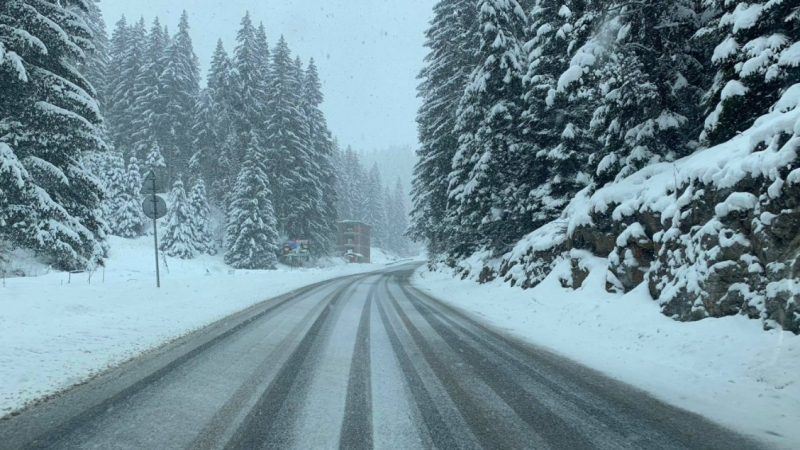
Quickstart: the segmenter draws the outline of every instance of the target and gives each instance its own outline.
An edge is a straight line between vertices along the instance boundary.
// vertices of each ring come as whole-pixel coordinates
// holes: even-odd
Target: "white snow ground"
[[[669,403],[710,418],[731,428],[782,448],[797,449],[800,442],[800,337],[784,331],[763,331],[761,322],[740,316],[686,323],[676,322],[660,313],[658,304],[649,297],[645,284],[625,296],[605,292],[605,259],[596,258],[593,270],[581,289],[574,291],[562,288],[557,276],[568,271],[568,262],[562,263],[540,286],[526,291],[498,281],[483,285],[458,279],[445,272],[431,272],[423,267],[415,273],[413,281],[416,286],[484,323],[596,369],[648,392]]]
[[[372,247],[370,251],[370,258],[372,264],[387,264],[395,262],[399,260],[400,258],[393,254],[380,248]]]
[[[69,275],[50,271],[32,261],[24,261],[21,267],[41,276],[5,279],[5,288],[0,287],[0,417],[20,408],[27,403],[84,381],[95,374],[256,303],[306,285],[341,276],[375,270],[385,266],[381,264],[346,264],[332,260],[329,267],[312,269],[281,268],[276,271],[233,271],[223,263],[222,255],[201,257],[193,260],[167,259],[168,268],[161,267],[161,289],[156,289],[152,236],[131,240],[112,237],[110,257],[105,270],[93,274],[90,281],[87,273]]]
[[[423,261],[427,260],[427,255],[423,254],[420,254],[413,257],[402,257],[392,252],[380,248],[372,247],[371,250],[371,263],[374,264],[385,265],[397,263],[403,261],[418,260]]]

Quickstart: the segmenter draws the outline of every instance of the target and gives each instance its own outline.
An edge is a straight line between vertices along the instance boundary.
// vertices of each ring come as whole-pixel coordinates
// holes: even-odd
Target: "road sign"
[[[153,220],[153,228],[154,246],[156,270],[157,286],[160,289],[160,277],[158,251],[158,238],[157,219],[164,217],[167,212],[166,202],[156,194],[160,192],[164,192],[163,177],[157,177],[155,170],[151,170],[146,177],[143,183],[142,194],[146,195],[142,204],[143,210],[145,215]]]
[[[155,172],[151,170],[148,174],[143,181],[143,185],[140,193],[143,195],[149,195],[166,192],[165,186],[163,182],[163,177],[156,177]]]
[[[288,257],[308,256],[310,247],[310,240],[302,240],[292,239],[284,243],[284,255]]]
[[[142,205],[144,213],[148,218],[153,219],[159,219],[165,216],[167,212],[167,207],[166,203],[163,198],[157,195],[148,195],[143,201]]]

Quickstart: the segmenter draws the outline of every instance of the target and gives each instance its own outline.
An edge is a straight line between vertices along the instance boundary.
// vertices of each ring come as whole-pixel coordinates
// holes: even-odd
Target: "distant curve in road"
[[[373,274],[353,276],[320,283],[259,304],[117,369],[0,424],[0,449],[393,449],[756,449],[762,445],[691,413],[676,408],[564,358],[491,331],[412,287],[407,279],[418,265],[405,263]]]

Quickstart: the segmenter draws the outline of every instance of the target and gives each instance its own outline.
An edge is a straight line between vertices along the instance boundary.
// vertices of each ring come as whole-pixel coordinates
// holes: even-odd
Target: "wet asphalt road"
[[[760,449],[755,442],[693,414],[671,407],[634,389],[560,357],[493,332],[454,311],[410,286],[408,278],[417,265],[399,265],[380,273],[347,277],[311,286],[265,302],[175,342],[0,424],[0,449],[431,449]]]

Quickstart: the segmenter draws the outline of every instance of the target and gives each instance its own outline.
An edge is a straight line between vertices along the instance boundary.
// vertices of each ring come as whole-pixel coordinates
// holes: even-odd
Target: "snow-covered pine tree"
[[[255,40],[256,52],[255,57],[257,62],[258,76],[264,84],[269,76],[270,52],[265,27],[262,21],[257,29],[255,35]]]
[[[230,75],[230,90],[218,91],[217,96],[222,98],[229,108],[230,127],[225,138],[224,150],[227,154],[221,155],[225,160],[228,172],[226,181],[220,180],[211,186],[214,197],[221,201],[226,210],[230,201],[223,198],[230,196],[232,185],[237,179],[250,144],[250,135],[253,130],[258,134],[259,142],[263,143],[266,113],[264,80],[261,74],[262,64],[259,57],[259,45],[256,31],[248,11],[242,19],[240,28],[237,34],[237,44],[234,50]],[[216,54],[214,59],[221,65],[215,71],[214,80],[223,79],[225,70],[223,54]]]
[[[534,223],[540,224],[557,218],[577,191],[586,186],[590,179],[584,168],[588,157],[596,148],[595,141],[588,133],[591,108],[584,97],[567,95],[558,91],[558,82],[561,76],[570,66],[570,62],[575,52],[588,39],[595,16],[594,11],[595,3],[582,0],[538,0],[531,12],[528,30],[529,39],[525,46],[528,58],[525,99],[528,107],[523,116],[525,123],[525,132],[536,145],[536,153],[531,155],[528,162],[531,178],[538,180],[538,185],[533,185],[530,200]]]
[[[108,185],[109,185],[109,178],[113,172],[112,167],[112,160],[116,159],[116,151],[110,146],[107,151],[100,152],[96,151],[84,152],[81,156],[81,164],[90,175],[98,181],[102,189],[102,193],[101,208],[102,216],[107,223],[110,216],[106,214],[108,210],[106,206],[108,205],[109,195]],[[98,127],[98,132],[105,142],[107,138],[104,124],[101,123]],[[124,175],[124,166],[120,156],[120,180]]]
[[[366,194],[366,214],[364,221],[371,226],[371,237],[373,246],[387,249],[389,229],[386,204],[384,206],[384,187],[377,164],[373,164],[368,176]]]
[[[560,132],[558,146],[546,155],[551,168],[549,180],[550,196],[554,202],[568,201],[570,196],[583,186],[593,182],[593,171],[588,168],[588,159],[599,151],[602,144],[595,139],[591,130],[591,120],[600,98],[603,94],[594,77],[595,72],[590,67],[596,60],[594,53],[600,47],[597,42],[592,40],[597,32],[598,25],[605,19],[607,4],[602,0],[564,0],[558,10],[558,17],[553,25],[555,41],[542,41],[540,63],[552,68],[562,67],[555,81],[555,87],[548,90],[545,100],[549,118],[558,118],[561,126],[554,129]],[[534,53],[538,49],[529,43],[531,63],[530,67],[534,67]]]
[[[210,199],[217,204],[225,204],[224,200],[237,176],[240,164],[233,164],[234,156],[239,148],[236,129],[238,111],[234,110],[232,106],[235,100],[235,78],[232,63],[220,39],[214,52],[207,78],[207,88],[201,91],[196,103],[193,130],[195,152],[199,151],[200,170],[210,189]]]
[[[482,247],[503,251],[533,227],[527,203],[531,180],[521,176],[526,169],[527,141],[522,138],[520,130],[524,91],[523,80],[527,64],[521,41],[527,20],[524,10],[516,0],[482,0],[478,2],[480,36],[479,65],[471,75],[470,82],[460,103],[456,127],[460,146],[453,159],[452,171],[449,177],[450,189],[450,206],[446,223],[454,244],[450,249],[451,255],[466,255]]]
[[[117,192],[117,206],[111,218],[111,229],[113,234],[125,238],[133,238],[141,236],[144,230],[145,220],[142,209],[141,191],[142,187],[142,177],[136,156],[131,156],[123,181],[123,185],[121,190]]]
[[[196,164],[196,168],[190,170],[206,180],[216,180],[227,177],[225,173],[220,173],[219,155],[227,131],[222,127],[225,111],[215,102],[212,88],[204,88],[199,95],[194,110],[193,130],[194,142],[193,146],[194,152],[190,165]]]
[[[293,238],[299,238],[305,234],[304,226],[305,218],[311,215],[312,199],[321,197],[310,178],[309,167],[311,163],[308,145],[306,120],[302,110],[301,93],[301,72],[291,57],[290,49],[282,35],[272,53],[269,78],[267,84],[267,118],[266,145],[269,150],[268,159],[268,172],[274,196],[274,206],[277,219],[279,233]]]
[[[420,145],[418,152],[418,162],[414,168],[412,223],[409,233],[414,240],[426,241],[430,255],[438,254],[445,250],[447,237],[444,226],[444,217],[447,208],[449,188],[448,176],[451,169],[453,157],[458,148],[458,136],[455,131],[456,116],[458,105],[472,71],[478,65],[477,52],[480,43],[478,39],[477,4],[474,0],[440,0],[434,8],[434,18],[426,34],[426,47],[430,50],[425,60],[426,64],[419,77],[422,81],[418,89],[422,104],[417,117]]]
[[[173,41],[173,38],[170,32],[169,33],[169,28],[167,24],[165,24],[163,29],[162,34],[166,39],[165,58],[166,56],[166,48],[169,48]]]
[[[25,220],[36,216],[35,207],[35,185],[34,181],[23,164],[7,143],[0,142],[0,245],[3,241],[24,242],[27,238],[23,229],[12,228],[12,224],[21,223]],[[13,58],[6,55],[2,57],[7,59],[3,62],[7,62]],[[0,72],[0,79],[5,75]],[[4,103],[0,99],[0,104]]]
[[[347,173],[345,160],[347,154],[339,147],[338,142],[334,139],[334,152],[332,161],[336,176],[335,188],[337,197],[336,210],[337,208],[337,217],[341,220],[352,220],[353,217],[352,212],[353,208],[349,190],[349,174]]]
[[[393,191],[387,187],[384,192],[387,220],[387,230],[386,239],[388,250],[394,252],[399,255],[407,255],[409,250],[408,242],[405,236],[408,225],[408,220],[406,212],[405,199],[401,180],[398,178]]]
[[[126,174],[124,160],[121,154],[115,150],[99,154],[102,161],[97,168],[97,173],[101,173],[103,177],[98,177],[102,182],[104,188],[105,196],[101,204],[101,208],[103,212],[103,216],[108,223],[111,231],[115,229],[114,221],[119,210],[125,189],[125,182]]]
[[[93,47],[86,52],[86,60],[76,65],[78,69],[91,84],[95,91],[95,96],[103,113],[105,104],[104,98],[107,66],[110,60],[110,44],[103,15],[98,4],[99,0],[85,1],[86,10],[74,5],[69,9],[83,18],[92,36],[91,42]]]
[[[768,112],[785,91],[800,80],[800,8],[796,1],[764,0],[749,1],[721,0],[706,0],[709,9],[716,19],[698,32],[699,38],[712,40],[715,46],[711,60],[718,70],[712,88],[706,93],[705,100],[708,110],[702,139],[706,145],[714,145],[730,139],[751,126],[757,118]]]
[[[177,33],[172,39],[165,51],[165,66],[160,78],[161,93],[165,107],[164,119],[171,129],[169,142],[160,142],[165,155],[167,166],[168,180],[173,181],[177,174],[187,171],[189,158],[193,155],[192,145],[193,141],[191,133],[194,115],[193,110],[199,90],[200,77],[199,72],[199,63],[194,51],[189,29],[188,13],[184,10],[181,16]]]
[[[166,225],[160,229],[160,244],[159,248],[169,256],[184,259],[190,259],[196,256],[197,240],[192,227],[192,217],[193,212],[186,194],[183,182],[178,174],[178,179],[174,182],[172,190],[170,194],[170,206],[166,218]]]
[[[108,124],[108,131],[116,149],[122,152],[124,158],[128,159],[133,153],[137,98],[136,93],[136,79],[139,74],[144,63],[147,44],[147,33],[143,17],[135,25],[128,27],[124,17],[118,22],[112,37],[111,60],[107,81],[108,94],[106,96],[106,117]]]
[[[4,181],[3,191],[12,193],[21,187],[23,195],[35,188],[36,196],[23,196],[28,203],[13,206],[15,211],[24,211],[23,215],[1,213],[15,244],[34,249],[52,258],[53,266],[64,269],[77,269],[100,263],[106,252],[105,240],[107,228],[100,209],[103,192],[101,184],[83,165],[82,153],[104,151],[108,149],[101,137],[101,115],[91,85],[78,71],[74,64],[83,62],[87,51],[91,49],[91,34],[83,20],[66,8],[74,6],[87,11],[86,0],[66,0],[59,2],[37,2],[26,0],[6,0],[0,4],[0,89],[0,144],[4,144],[2,170],[13,175]],[[20,170],[20,165],[26,170],[27,176]]]
[[[334,238],[337,227],[337,205],[338,201],[337,192],[336,168],[334,166],[334,148],[324,115],[320,109],[323,99],[318,72],[313,59],[311,59],[304,75],[302,90],[302,105],[308,128],[309,150],[316,165],[312,167],[316,172],[313,176],[319,183],[322,193],[319,211],[314,220],[309,223],[309,237],[313,242],[312,252],[319,255],[330,255],[333,249]]]
[[[207,87],[210,89],[214,99],[218,104],[228,106],[230,99],[233,80],[233,65],[225,49],[221,39],[217,43],[212,59],[207,78]]]
[[[363,166],[358,153],[349,146],[344,152],[336,150],[333,165],[336,172],[336,190],[338,198],[337,207],[338,217],[342,220],[366,221],[368,216],[367,209],[369,189],[370,189],[369,174]],[[338,148],[338,144],[334,143],[334,148]],[[383,195],[383,187],[380,194]]]
[[[380,190],[380,194],[383,198],[383,204],[387,221],[387,227],[384,239],[384,250],[397,253],[398,249],[400,246],[397,236],[397,229],[396,224],[392,221],[395,219],[396,211],[394,203],[394,197],[389,187],[387,186],[382,186]]]
[[[326,221],[323,199],[324,189],[320,163],[322,159],[317,155],[311,135],[311,131],[304,94],[305,73],[301,59],[297,56],[294,61],[290,76],[290,88],[297,93],[298,126],[296,133],[303,145],[299,157],[300,165],[295,170],[297,177],[293,191],[294,199],[303,207],[291,209],[296,213],[296,226],[294,232],[298,236],[308,239],[314,238],[315,243],[324,237]],[[323,249],[319,247],[314,252]]]
[[[189,217],[190,225],[195,241],[194,240],[196,254],[201,254],[205,253],[213,255],[216,254],[216,248],[211,231],[210,216],[210,208],[207,199],[205,182],[198,172],[199,166],[194,158],[189,164],[193,174],[193,183],[188,201],[191,213]]]
[[[350,213],[351,215],[349,220],[363,221],[366,216],[366,194],[367,188],[366,183],[367,177],[367,173],[360,160],[359,155],[349,145],[344,156],[344,169],[346,176],[346,185],[348,200],[351,209]]]
[[[154,169],[157,176],[164,176],[166,169],[166,163],[162,154],[161,149],[157,142],[153,142],[148,150],[143,170],[143,173],[147,173]]]
[[[257,101],[266,108],[268,102],[267,97],[267,81],[269,77],[269,68],[271,55],[264,24],[261,22],[255,32],[254,38],[256,71],[255,77],[258,83],[258,87],[257,94],[261,96]],[[264,140],[267,132],[267,109],[262,109],[259,116],[253,118],[253,123]]]
[[[647,0],[635,4],[620,2],[611,8],[602,31],[588,45],[595,46],[607,44],[594,66],[595,84],[602,95],[598,96],[600,102],[593,115],[592,128],[595,135],[602,143],[602,148],[589,159],[598,186],[620,179],[647,165],[684,156],[697,147],[694,138],[701,133],[697,124],[702,123],[699,102],[707,73],[700,63],[702,59],[688,43],[700,25],[697,12],[693,10],[696,2],[689,0]],[[591,50],[597,56],[598,50]]]
[[[145,159],[155,143],[168,141],[170,127],[165,117],[166,107],[161,91],[160,78],[165,64],[165,51],[169,41],[169,36],[165,34],[158,18],[155,18],[148,35],[146,50],[143,55],[143,59],[134,83],[132,137],[132,152],[139,158]]]
[[[261,69],[263,65],[259,56],[259,50],[260,46],[257,39],[257,31],[253,24],[248,11],[241,21],[241,27],[237,34],[237,45],[234,51],[233,65],[234,85],[231,102],[236,121],[235,126],[237,132],[241,139],[237,153],[233,159],[235,161],[243,161],[248,147],[250,131],[255,130],[260,131],[265,117],[264,90],[264,80],[261,76]]]
[[[123,80],[122,76],[124,59],[123,56],[127,48],[130,31],[126,17],[123,15],[115,24],[109,43],[108,62],[106,66],[103,90],[101,94],[106,106],[103,112],[106,120],[106,127],[110,137],[109,139],[112,143],[116,134],[114,127],[110,122],[115,121],[122,108],[113,108],[109,102],[122,100],[121,96],[114,96],[116,86]]]
[[[264,164],[266,155],[258,140],[257,134],[253,131],[249,133],[249,143],[247,155],[231,194],[231,202],[227,216],[225,262],[236,269],[276,269],[277,253],[279,249],[276,221],[271,199],[272,194],[269,188],[269,181]]]
[[[230,203],[230,197],[233,185],[238,177],[236,173],[237,168],[241,168],[242,160],[234,160],[234,156],[239,152],[241,140],[234,130],[229,130],[228,134],[222,142],[219,152],[219,156],[218,161],[220,177],[213,180],[211,186],[212,198],[223,211],[227,211]]]

